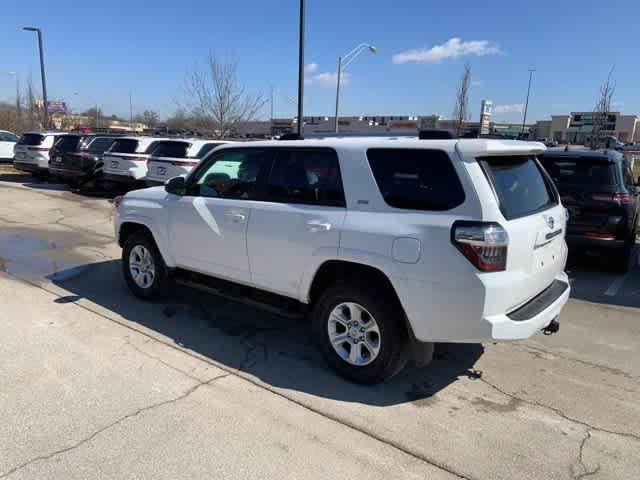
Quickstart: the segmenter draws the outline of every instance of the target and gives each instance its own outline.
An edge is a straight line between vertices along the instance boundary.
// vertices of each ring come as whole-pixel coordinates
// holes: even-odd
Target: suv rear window
[[[392,207],[405,209],[443,211],[452,209],[462,204],[465,199],[464,190],[453,165],[447,154],[440,150],[416,149],[381,149],[368,149],[367,156],[378,187],[386,203]]]
[[[153,156],[161,157],[182,158],[186,158],[188,147],[189,149],[189,144],[185,142],[167,141],[159,142],[151,152]]]
[[[199,151],[195,156],[197,158],[203,158],[212,150],[222,144],[223,143],[208,143],[204,145],[203,145]]]
[[[603,159],[584,157],[554,157],[545,155],[540,157],[540,161],[556,184],[587,185],[616,185],[615,164],[604,158]]]
[[[114,137],[97,137],[90,142],[88,148],[89,152],[101,154],[102,153],[111,146],[114,141]]]
[[[68,151],[72,151],[77,149],[81,138],[80,136],[72,135],[66,135],[61,137],[56,141],[55,146],[56,150],[64,152]]]
[[[478,159],[498,198],[501,211],[507,220],[522,217],[545,209],[557,203],[555,191],[546,178],[535,157],[531,156],[496,156],[492,157],[482,157]]]
[[[19,145],[36,146],[41,145],[44,140],[44,135],[36,134],[24,134],[20,139],[18,143]]]
[[[119,153],[130,154],[135,153],[138,145],[138,141],[134,139],[119,139],[114,142],[109,150],[111,152],[115,153]]]

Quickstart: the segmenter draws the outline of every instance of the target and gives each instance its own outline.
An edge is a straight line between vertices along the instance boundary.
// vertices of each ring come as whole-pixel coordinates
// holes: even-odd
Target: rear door
[[[597,237],[602,235],[602,238],[614,236],[620,222],[611,222],[611,217],[619,217],[625,213],[623,207],[615,201],[614,194],[620,190],[619,185],[621,181],[619,173],[615,163],[606,157],[578,156],[555,156],[548,154],[541,157],[541,162],[555,183],[559,191],[563,202],[570,214],[568,229],[568,234]]]
[[[37,133],[25,133],[20,139],[16,145],[15,148],[14,160],[20,162],[34,162],[37,152],[44,149],[49,150],[43,143],[45,139],[45,136]]]
[[[66,135],[59,138],[52,147],[50,154],[50,163],[52,167],[64,166],[65,158],[68,154],[75,155],[78,153],[80,146],[81,136],[77,135]]]
[[[551,181],[535,157],[531,155],[516,155],[514,156],[496,156],[480,157],[478,160],[494,192],[504,219],[497,219],[507,232],[509,237],[507,265],[507,272],[511,273],[515,282],[510,292],[504,292],[505,297],[512,297],[510,306],[523,302],[535,296],[552,283],[557,276],[563,272],[565,264],[565,245],[566,215]]]
[[[267,187],[263,201],[254,202],[247,235],[247,240],[252,282],[256,286],[298,299],[302,276],[318,257],[329,254],[335,259],[339,246],[340,232],[346,213],[345,202],[337,154],[334,150],[326,148],[284,148],[278,150],[268,176]]]

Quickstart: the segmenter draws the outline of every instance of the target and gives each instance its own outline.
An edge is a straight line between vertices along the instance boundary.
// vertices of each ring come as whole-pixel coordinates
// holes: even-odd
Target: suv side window
[[[218,198],[255,199],[258,193],[259,178],[264,166],[269,163],[271,155],[270,150],[254,148],[233,150],[226,150],[216,155],[211,156],[200,165],[189,180],[187,188],[187,195]]]
[[[386,203],[390,206],[397,208],[415,210],[446,211],[461,205],[465,199],[464,190],[449,156],[444,151],[424,149],[404,149],[374,148],[367,150],[367,157],[377,185]]]
[[[631,171],[630,162],[624,160],[621,165],[623,181],[624,185],[632,191],[634,187],[634,183],[633,176]]]
[[[345,207],[345,201],[340,173],[338,158],[335,151],[327,148],[302,148],[298,149],[285,149],[279,150],[274,162],[269,176],[267,190],[268,200],[278,202]]]

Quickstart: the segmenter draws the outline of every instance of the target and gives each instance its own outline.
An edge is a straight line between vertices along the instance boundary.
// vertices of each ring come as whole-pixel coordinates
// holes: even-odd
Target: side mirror
[[[166,192],[172,194],[181,196],[186,194],[186,187],[185,178],[181,176],[178,177],[175,177],[171,179],[165,184],[165,188]]]

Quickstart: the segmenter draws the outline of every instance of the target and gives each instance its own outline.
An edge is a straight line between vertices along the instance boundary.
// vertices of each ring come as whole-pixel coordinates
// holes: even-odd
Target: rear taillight
[[[47,147],[35,147],[31,146],[26,148],[31,151],[48,151],[51,149]]]
[[[489,272],[502,271],[506,270],[508,243],[508,234],[498,223],[480,222],[458,221],[453,224],[451,237],[454,245],[463,253],[465,257],[481,271]]]
[[[600,202],[614,203],[620,205],[627,204],[631,202],[631,197],[628,193],[620,192],[615,192],[613,193],[593,193],[589,194],[590,198],[593,200]]]
[[[145,161],[145,163],[148,159],[148,157],[146,156],[134,156],[132,157],[127,157],[126,159],[134,161]]]

